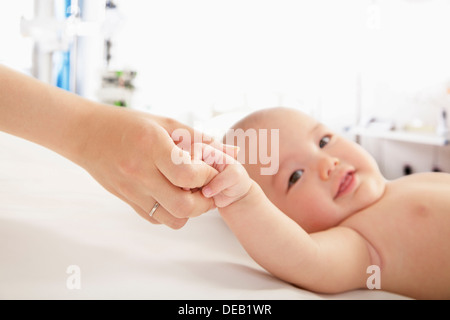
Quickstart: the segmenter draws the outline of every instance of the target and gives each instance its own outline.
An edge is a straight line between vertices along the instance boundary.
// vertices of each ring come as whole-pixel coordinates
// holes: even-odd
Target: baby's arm
[[[216,157],[204,157],[210,165],[214,166],[219,172],[202,191],[205,196],[213,197],[221,215],[248,253],[257,263],[277,277],[301,287],[315,291],[334,293],[357,288],[364,287],[367,277],[366,270],[370,263],[370,259],[365,240],[357,233],[350,228],[339,227],[309,235],[295,222],[278,209],[265,195],[259,185],[250,179],[243,166],[233,159],[227,157],[227,163],[217,164],[218,158],[222,161],[226,155],[221,158],[216,152]]]

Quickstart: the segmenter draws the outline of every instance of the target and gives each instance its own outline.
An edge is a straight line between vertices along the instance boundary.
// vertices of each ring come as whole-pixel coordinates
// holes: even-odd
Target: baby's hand
[[[199,158],[201,155],[201,160],[212,166],[214,168],[219,172],[207,185],[202,188],[202,192],[205,197],[213,198],[216,206],[220,208],[225,207],[241,199],[247,194],[250,189],[252,182],[245,169],[239,162],[232,157],[206,144],[194,144],[194,157]]]

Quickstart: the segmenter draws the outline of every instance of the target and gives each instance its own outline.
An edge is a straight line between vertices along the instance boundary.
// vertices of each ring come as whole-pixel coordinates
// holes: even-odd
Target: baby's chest
[[[400,245],[413,244],[421,242],[426,239],[433,239],[435,233],[449,232],[450,222],[450,193],[445,198],[442,194],[430,192],[429,189],[416,188],[409,191],[405,190],[388,194],[375,205],[358,214],[360,217],[355,220],[355,225],[359,227],[362,231],[375,241],[394,247],[396,242]]]
[[[444,260],[450,263],[450,190],[443,190],[422,184],[416,185],[412,184],[401,188],[391,188],[380,201],[371,207],[355,215],[354,221],[351,221],[351,226],[366,238],[378,253],[385,266],[391,266],[395,265],[395,269],[405,270],[413,265],[417,267],[435,259]]]
[[[379,258],[381,273],[385,289],[394,289],[403,288],[405,293],[430,290],[448,290],[450,283],[450,274],[447,269],[450,264],[450,180],[443,183],[425,183],[400,185],[387,191],[384,197],[373,206],[356,214],[347,221],[347,225],[360,233],[374,248]],[[428,290],[424,287],[429,284]],[[415,284],[420,284],[419,288]]]

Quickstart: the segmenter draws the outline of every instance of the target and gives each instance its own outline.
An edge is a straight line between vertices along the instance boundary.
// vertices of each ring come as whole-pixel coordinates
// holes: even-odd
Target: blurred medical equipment
[[[132,82],[136,75],[136,71],[120,70],[109,70],[112,57],[113,37],[120,22],[120,15],[117,9],[117,5],[111,0],[34,0],[34,15],[32,19],[21,18],[21,34],[34,40],[32,75],[40,80],[81,95],[88,98],[115,105],[127,106],[130,102],[134,87]]]
[[[113,105],[122,107],[126,107],[131,104],[132,96],[135,87],[133,81],[136,76],[136,72],[131,70],[116,70],[118,71],[110,70],[105,70],[102,75],[102,82],[101,87],[98,92],[98,96],[101,101],[105,103]]]
[[[440,135],[441,136],[448,137],[449,133],[449,130],[447,124],[447,111],[444,109],[442,109],[438,120],[438,124],[436,130],[436,134]]]

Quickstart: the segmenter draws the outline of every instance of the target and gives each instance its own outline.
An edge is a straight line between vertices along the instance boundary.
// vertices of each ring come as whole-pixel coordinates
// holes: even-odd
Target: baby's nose
[[[323,180],[328,180],[336,167],[339,163],[339,159],[335,157],[324,157],[319,160],[319,170],[320,178]]]

